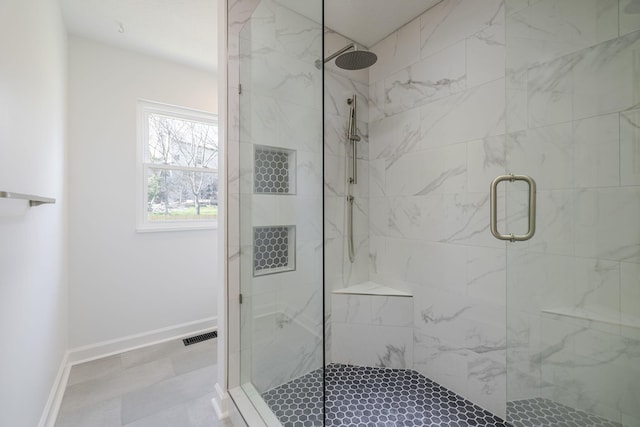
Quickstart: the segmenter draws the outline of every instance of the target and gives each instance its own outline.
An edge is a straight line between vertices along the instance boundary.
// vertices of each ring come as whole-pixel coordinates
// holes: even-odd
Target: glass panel
[[[212,124],[151,113],[148,115],[149,145],[148,159],[150,163],[175,165],[180,166],[218,169],[218,127]]]
[[[148,167],[147,172],[147,217],[149,221],[158,222],[163,221],[217,220],[217,202],[218,180],[217,173],[209,173],[168,169],[163,169]]]
[[[268,425],[289,424],[283,416],[296,412],[295,425],[323,425],[322,362],[323,357],[322,192],[322,72],[313,63],[322,56],[322,0],[288,1],[261,0],[240,33],[240,81],[242,88],[239,107],[240,135],[240,284],[242,296],[241,315],[241,354],[240,381],[245,392]],[[302,383],[313,389],[313,393],[291,397],[285,401],[279,398],[284,387]]]
[[[640,182],[638,125],[640,54],[640,15],[634,1],[544,0],[533,2],[507,1],[507,171],[532,176],[537,182],[537,234],[528,242],[507,243],[507,333],[508,337],[507,378],[507,418],[515,427],[556,425],[571,421],[570,425],[640,426],[640,245]],[[523,232],[527,219],[526,188],[507,184],[508,232]]]

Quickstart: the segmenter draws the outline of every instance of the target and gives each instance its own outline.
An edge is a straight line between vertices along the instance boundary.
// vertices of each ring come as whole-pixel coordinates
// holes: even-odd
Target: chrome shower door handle
[[[513,242],[518,241],[526,241],[530,239],[534,236],[536,227],[536,185],[535,181],[532,177],[525,175],[518,175],[510,174],[496,177],[491,183],[490,194],[490,203],[491,207],[490,218],[490,226],[492,235],[500,240],[505,240]],[[529,188],[528,230],[527,234],[521,235],[516,235],[512,233],[508,234],[503,234],[499,232],[497,222],[497,189],[499,182],[507,181],[511,182],[518,181],[523,181],[527,183]]]

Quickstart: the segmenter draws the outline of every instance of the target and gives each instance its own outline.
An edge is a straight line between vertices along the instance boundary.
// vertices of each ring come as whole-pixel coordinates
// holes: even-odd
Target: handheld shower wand
[[[353,229],[353,213],[354,197],[351,193],[352,185],[357,183],[357,142],[361,140],[357,133],[357,99],[355,94],[346,101],[350,106],[347,128],[347,139],[351,145],[351,155],[352,159],[351,173],[348,179],[347,188],[348,186],[347,197],[347,224],[348,228],[347,232],[349,259],[353,263],[355,259],[355,255]]]

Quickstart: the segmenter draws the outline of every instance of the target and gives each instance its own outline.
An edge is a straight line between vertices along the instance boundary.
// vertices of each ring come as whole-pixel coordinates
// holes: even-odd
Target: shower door
[[[323,127],[322,72],[313,63],[322,56],[322,2],[317,0],[291,1],[262,0],[254,3],[254,10],[239,34],[239,182],[241,323],[240,382],[246,394],[268,425],[278,425],[283,411],[294,410],[300,422],[310,421],[315,425],[322,425],[323,308],[322,131]],[[316,389],[320,394],[292,396],[297,405],[294,409],[278,398],[282,386],[310,376],[317,379]]]
[[[507,419],[515,426],[591,425],[640,427],[640,30],[640,4],[637,0],[615,1],[585,0],[506,1],[507,96],[506,127],[506,168],[509,173],[533,176],[537,184],[537,232],[530,241],[507,243]],[[529,207],[528,188],[520,182],[499,184],[506,193],[507,220],[503,232],[526,234]]]

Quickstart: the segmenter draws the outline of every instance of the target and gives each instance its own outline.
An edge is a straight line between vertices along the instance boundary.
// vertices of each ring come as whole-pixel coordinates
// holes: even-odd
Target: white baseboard
[[[40,420],[37,427],[54,427],[57,416],[67,383],[70,371],[69,356],[69,350],[64,355],[54,382]]]
[[[216,329],[217,321],[217,316],[181,324],[107,341],[80,347],[74,348],[69,351],[69,363],[73,365],[113,355],[164,342],[210,331]]]
[[[220,420],[224,419],[229,417],[228,404],[228,400],[229,398],[220,385],[217,382],[215,385],[216,396],[212,400],[212,404],[217,417]]]
[[[54,427],[72,366],[81,363],[168,341],[215,330],[217,326],[217,316],[150,331],[144,333],[132,335],[122,338],[71,349],[65,353],[48,399],[42,414],[38,427]]]

